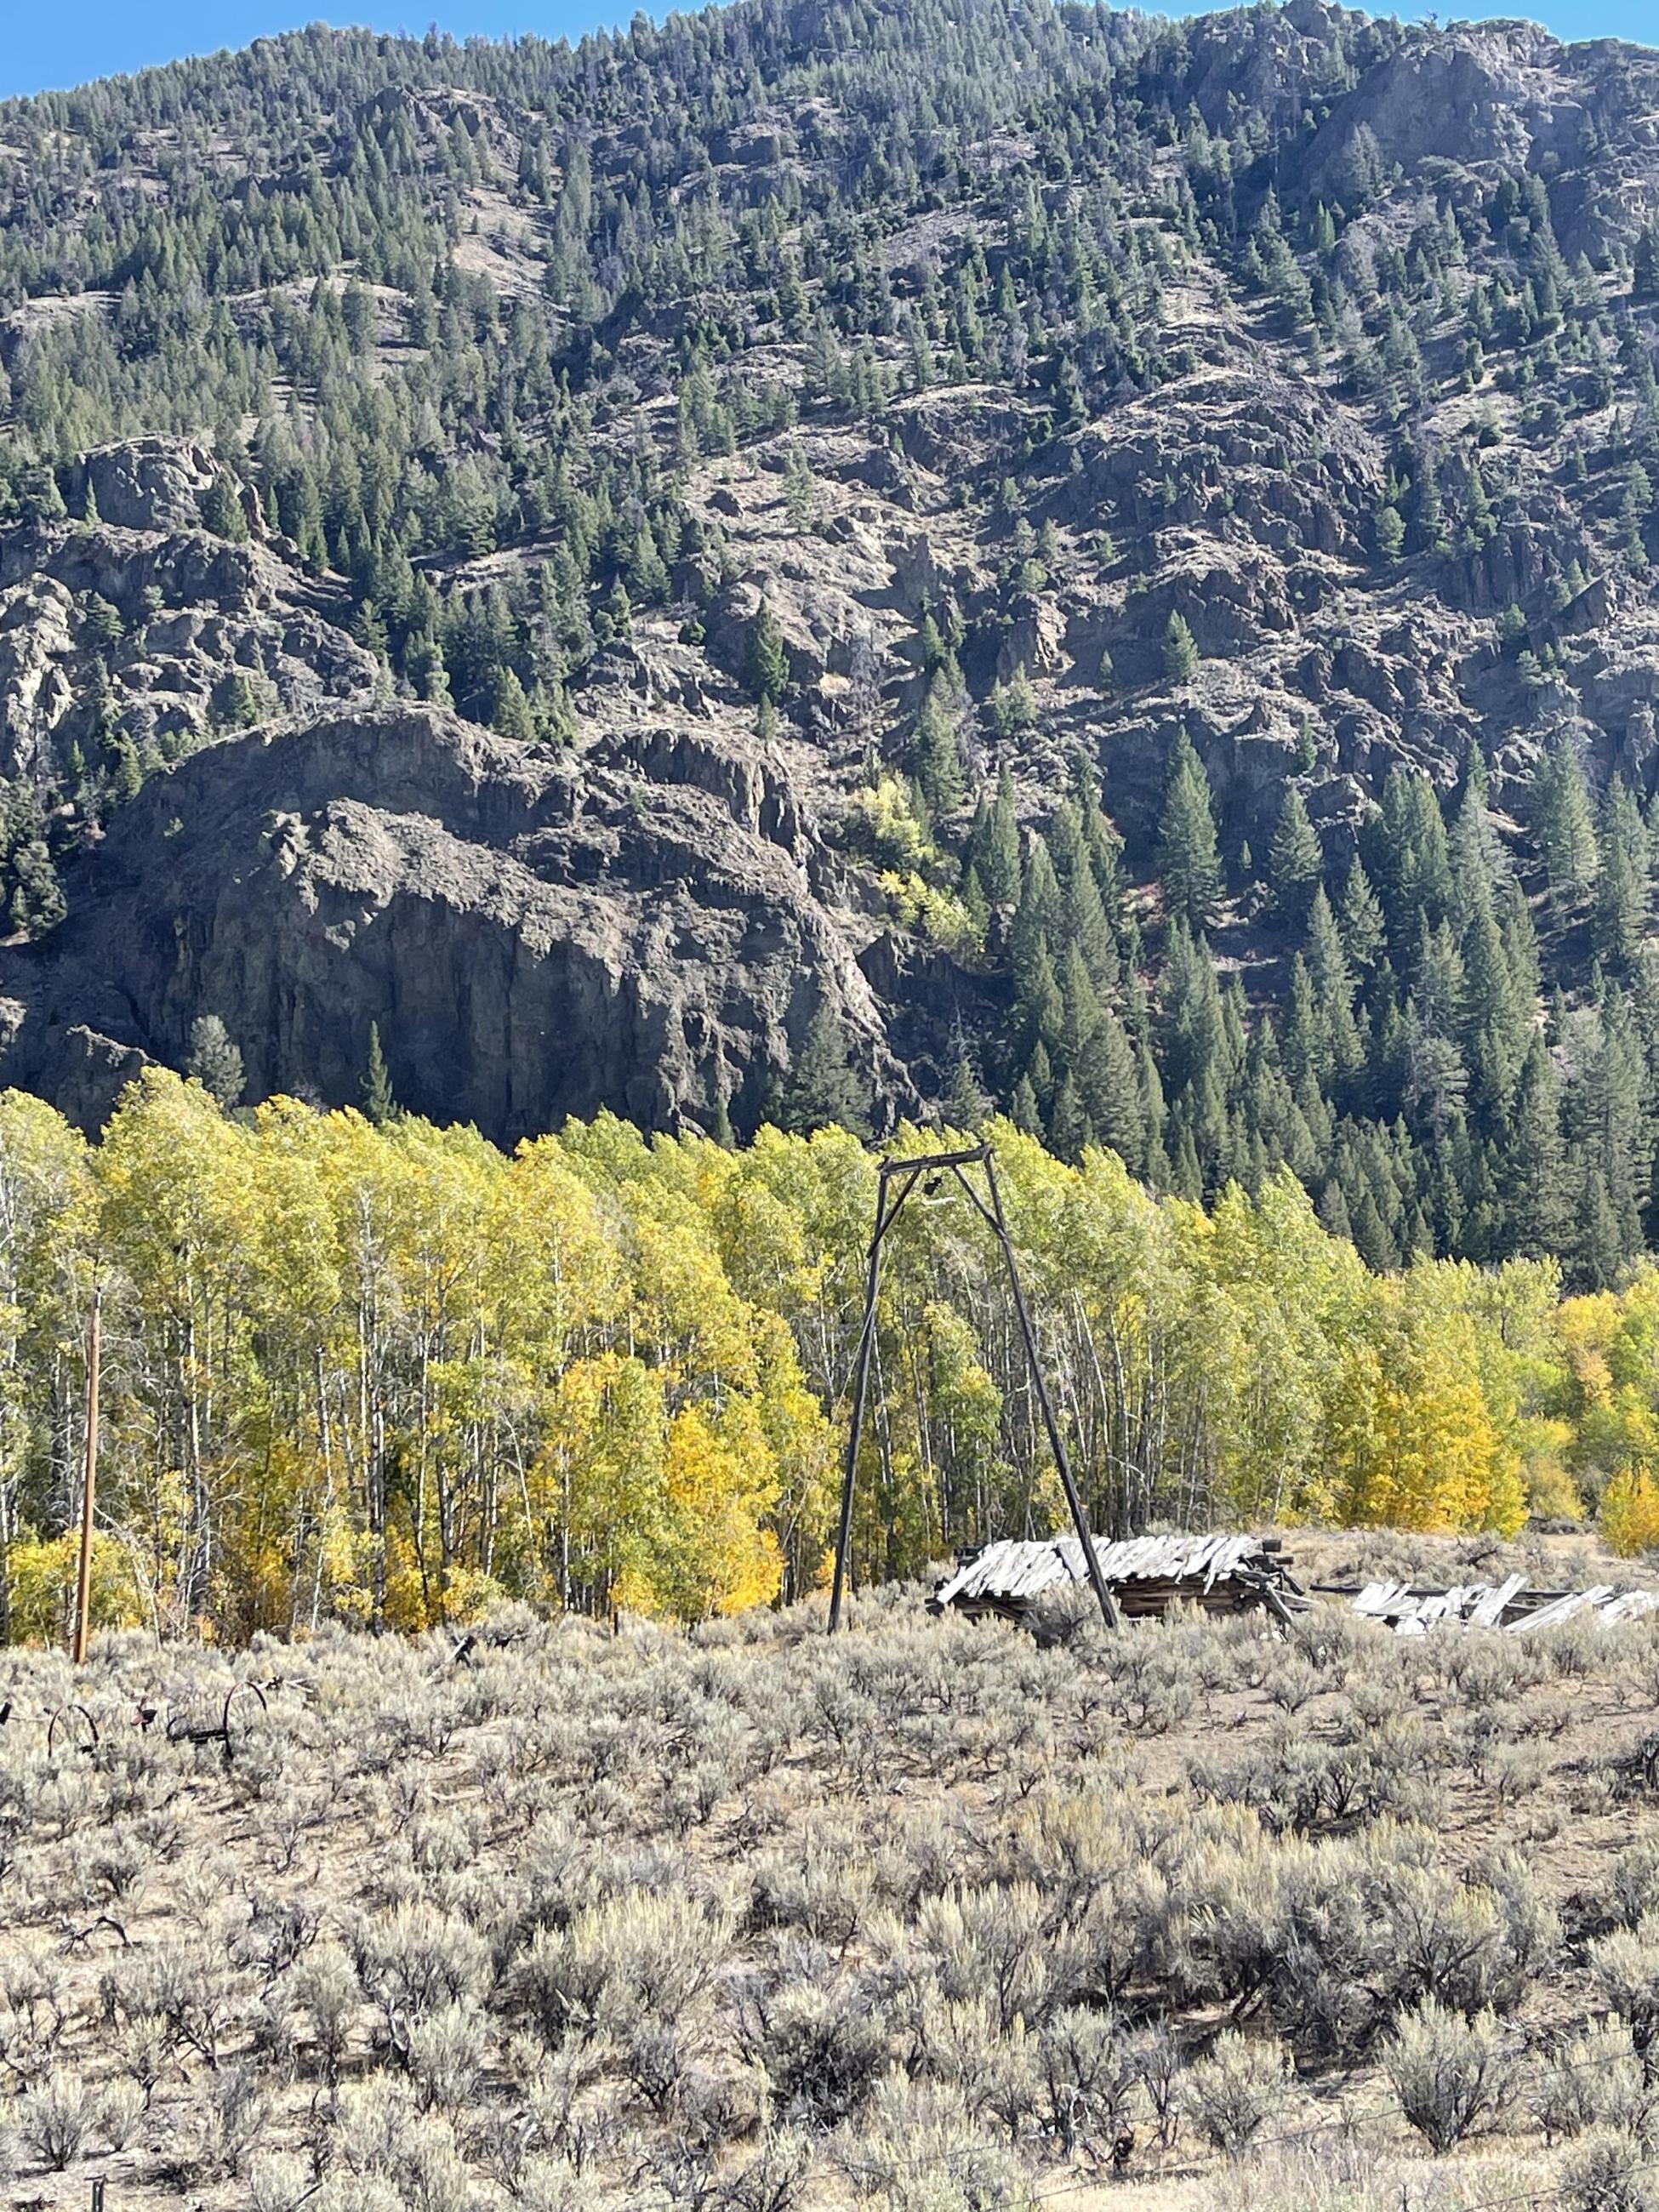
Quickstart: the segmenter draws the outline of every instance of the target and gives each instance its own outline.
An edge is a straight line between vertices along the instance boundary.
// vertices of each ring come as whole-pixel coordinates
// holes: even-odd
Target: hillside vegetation
[[[605,1109],[671,1133],[1000,1107],[1066,1159],[1109,1142],[1138,1176],[1194,1200],[1289,1169],[1369,1262],[1564,1254],[1578,1287],[1608,1285],[1650,1240],[1659,1006],[1650,951],[1659,613],[1655,605],[1659,58],[1613,42],[1567,48],[1526,26],[1401,27],[1305,0],[1174,25],[1078,6],[740,4],[564,48],[322,32],[0,108],[0,609],[6,1075],[94,1126],[147,1060],[183,1066],[204,1016],[230,1027],[252,1095],[355,1098],[376,1024],[399,1099],[509,1143]]]
[[[276,1102],[227,1116],[201,1083],[154,1070],[128,1094],[96,1146],[26,1094],[0,1096],[0,1401],[4,1412],[5,1626],[13,1637],[60,1637],[73,1584],[89,1300],[102,1297],[104,1408],[94,1614],[100,1621],[237,1641],[338,1621],[411,1629],[469,1619],[502,1598],[604,1614],[617,1606],[687,1622],[812,1591],[825,1571],[875,1199],[876,1162],[851,1134],[764,1132],[740,1152],[698,1138],[650,1140],[608,1116],[502,1155],[474,1132]],[[1606,1538],[1628,1553],[1659,1542],[1657,1277],[1563,1303],[1550,1265],[1429,1262],[1382,1278],[1324,1228],[1288,1173],[1200,1207],[1147,1194],[1107,1152],[1069,1167],[1004,1123],[995,1127],[1012,1235],[1092,1523],[1102,1531],[1315,1521],[1510,1534],[1528,1516],[1565,1528],[1596,1510]],[[888,1241],[854,1528],[857,1580],[885,1581],[999,1535],[1045,1534],[1065,1517],[997,1247],[964,1200],[916,1197]]]
[[[499,1613],[471,1649],[339,1632],[228,1659],[111,1636],[78,1676],[52,1655],[0,1654],[7,1926],[0,1953],[3,2148],[20,2201],[79,2212],[95,2174],[122,2208],[248,2212],[1020,2212],[1054,2201],[1091,2212],[1375,2212],[1540,2202],[1577,2212],[1652,2203],[1652,2051],[1659,1991],[1651,1624],[1571,1623],[1530,1639],[1452,1628],[1411,1643],[1328,1605],[1282,1639],[1260,1617],[1144,1623],[1111,1639],[1085,1619],[1065,1650],[1039,1652],[1021,1632],[926,1618],[913,1590],[863,1598],[838,1640],[805,1607],[676,1632]],[[1469,1546],[1392,1540],[1369,1562],[1444,1579],[1504,1565]],[[1354,1540],[1325,1569],[1362,1566]]]

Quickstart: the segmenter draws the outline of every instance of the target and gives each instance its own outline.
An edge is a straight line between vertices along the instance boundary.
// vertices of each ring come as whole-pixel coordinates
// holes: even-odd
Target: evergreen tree
[[[216,536],[234,542],[244,542],[248,535],[247,524],[237,488],[228,471],[217,470],[201,502],[204,526]]]
[[[219,1015],[210,1013],[197,1018],[191,1027],[187,1074],[203,1085],[227,1112],[239,1103],[246,1085],[242,1056]]]
[[[1588,889],[1595,873],[1596,849],[1589,797],[1577,744],[1571,734],[1563,731],[1553,740],[1534,782],[1532,802],[1532,825],[1553,895],[1559,906],[1574,903]]]
[[[1286,915],[1298,920],[1304,915],[1322,874],[1323,855],[1319,838],[1310,822],[1299,787],[1288,786],[1268,855],[1268,874],[1277,901]]]
[[[1132,1043],[1115,1011],[1107,1006],[1084,1046],[1076,1069],[1080,1099],[1096,1141],[1115,1151],[1133,1174],[1144,1171],[1146,1147],[1146,1107]]]
[[[1049,1149],[1060,1158],[1075,1164],[1091,1139],[1076,1081],[1068,1071],[1056,1085],[1053,1107],[1049,1117],[1048,1138]]]
[[[933,673],[918,720],[915,749],[917,778],[928,808],[937,814],[950,814],[961,804],[963,794],[962,769],[955,714],[945,672],[941,668]]]
[[[763,596],[750,629],[746,664],[750,687],[757,701],[775,707],[783,698],[789,678],[789,662],[783,638],[768,600]]]
[[[1041,1139],[1045,1133],[1035,1089],[1029,1073],[1021,1073],[1015,1085],[1010,1101],[1010,1119],[1023,1133]]]
[[[371,1021],[366,1066],[360,1090],[361,1109],[366,1119],[375,1127],[384,1127],[395,1118],[398,1109],[386,1062],[384,1056],[379,1024]]]
[[[1340,926],[1345,951],[1352,968],[1364,975],[1375,967],[1387,943],[1382,911],[1360,860],[1356,856],[1350,867],[1344,892]]]
[[[1452,884],[1445,825],[1435,790],[1422,773],[1401,764],[1392,770],[1384,787],[1382,806],[1370,836],[1389,939],[1396,945],[1413,944],[1424,918],[1438,921],[1451,902]]]
[[[1064,891],[1060,932],[1066,944],[1076,950],[1097,994],[1104,1001],[1116,993],[1121,977],[1121,962],[1093,867],[1086,864],[1072,871]]]
[[[945,1064],[941,1109],[945,1123],[952,1128],[970,1133],[979,1129],[990,1114],[992,1103],[980,1079],[979,1072],[962,1018],[959,1013],[953,1017]]]
[[[1488,1133],[1497,1135],[1508,1113],[1532,1031],[1531,1010],[1516,999],[1512,975],[1488,893],[1474,899],[1458,949],[1462,976],[1462,1003],[1457,1020],[1457,1036],[1471,1078],[1471,1100],[1478,1119]]]
[[[1182,686],[1190,683],[1196,674],[1200,662],[1200,655],[1193,631],[1179,611],[1172,611],[1168,620],[1164,643],[1164,662],[1166,678],[1174,686]]]
[[[1168,912],[1183,917],[1193,930],[1207,929],[1222,884],[1209,779],[1183,728],[1171,755],[1158,836],[1158,857]]]
[[[1617,774],[1611,781],[1602,806],[1599,836],[1594,935],[1597,951],[1609,967],[1627,976],[1633,974],[1640,962],[1650,920],[1651,892],[1651,840],[1637,800]]]
[[[862,1135],[869,1133],[868,1094],[852,1066],[842,1024],[827,994],[819,996],[793,1061],[777,1117],[779,1127],[790,1133],[806,1134],[826,1126],[838,1126]]]
[[[1047,959],[1049,945],[1060,936],[1064,914],[1064,902],[1045,842],[1033,841],[1022,879],[1019,903],[1008,932],[1009,957],[1017,985],[1023,993],[1030,990],[1031,975],[1039,959]]]
[[[508,667],[501,672],[497,685],[492,726],[499,735],[521,744],[532,744],[538,735],[535,720],[521,682],[514,671]]]
[[[1554,1063],[1540,1034],[1534,1033],[1521,1071],[1514,1112],[1514,1137],[1509,1151],[1508,1239],[1513,1249],[1523,1256],[1542,1259],[1563,1249],[1571,1202],[1561,1128],[1561,1086]]]
[[[1011,775],[1006,768],[1000,773],[994,799],[976,823],[969,851],[986,896],[994,907],[1008,907],[1018,897],[1021,885],[1020,848],[1014,792]]]

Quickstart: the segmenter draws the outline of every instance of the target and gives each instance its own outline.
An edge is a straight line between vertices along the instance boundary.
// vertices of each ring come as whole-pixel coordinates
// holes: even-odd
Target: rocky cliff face
[[[908,1097],[870,989],[811,884],[786,769],[756,750],[688,746],[670,730],[643,728],[635,746],[607,742],[574,763],[541,760],[453,716],[422,708],[367,709],[284,734],[231,738],[149,784],[70,878],[70,917],[48,940],[8,959],[8,1076],[57,1097],[85,1122],[100,1121],[145,1055],[182,1061],[191,1023],[204,1007],[233,1009],[254,1096],[282,1091],[347,1101],[356,1095],[372,1022],[381,1024],[399,1099],[436,1119],[471,1121],[506,1141],[609,1106],[653,1127],[724,1099],[734,1118],[757,1119],[821,995],[840,1006],[876,1087],[896,1103]]]

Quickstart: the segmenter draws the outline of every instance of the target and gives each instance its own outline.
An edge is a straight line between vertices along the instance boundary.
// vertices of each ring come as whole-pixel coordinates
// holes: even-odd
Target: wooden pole
[[[90,1324],[88,1363],[86,1427],[82,1513],[72,1660],[77,1667],[85,1663],[89,1631],[90,1593],[98,1451],[100,1377],[101,1291],[94,1291]]]
[[[850,1572],[851,1542],[857,1465],[864,1422],[871,1358],[877,1329],[881,1250],[884,1237],[922,1171],[908,1162],[882,1163],[878,1178],[876,1224],[867,1260],[864,1317],[855,1361],[854,1396],[845,1462],[829,1623],[830,1633],[839,1631]],[[890,1206],[888,1200],[888,1176],[902,1173],[905,1180]]]
[[[993,1159],[988,1149],[984,1169],[992,1202],[994,1224],[1003,1251],[1030,1371],[1050,1444],[1082,1553],[1083,1562],[1106,1629],[1113,1632],[1120,1626],[1118,1610],[1106,1584],[1042,1365],[1034,1327],[1028,1310],[1012,1240],[1006,1222]]]

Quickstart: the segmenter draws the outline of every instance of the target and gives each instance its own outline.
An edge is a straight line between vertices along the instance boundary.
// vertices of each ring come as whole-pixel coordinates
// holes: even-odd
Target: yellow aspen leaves
[[[828,1572],[878,1175],[869,1148],[840,1129],[801,1138],[764,1129],[744,1151],[641,1133],[608,1114],[501,1154],[472,1130],[320,1111],[283,1098],[228,1115],[200,1085],[153,1069],[127,1091],[100,1141],[88,1144],[38,1099],[0,1095],[0,1620],[8,1636],[55,1636],[72,1576],[86,1316],[94,1282],[105,1298],[104,1455],[99,1539],[100,1616],[177,1635],[305,1634],[329,1620],[410,1629],[472,1617],[502,1598],[600,1612],[622,1606],[688,1623],[818,1589]],[[1565,1517],[1595,1507],[1611,1542],[1647,1547],[1659,1450],[1659,1276],[1563,1305],[1552,1267],[1417,1265],[1398,1278],[1371,1277],[1287,1173],[1203,1209],[1151,1194],[1102,1151],[1070,1167],[1003,1123],[994,1131],[1007,1215],[1048,1380],[1093,1524],[1104,1531],[1310,1519],[1509,1533],[1533,1510]],[[1000,1246],[984,1218],[950,1182],[908,1206],[886,1244],[854,1521],[857,1580],[913,1575],[959,1547],[1054,1528],[1064,1509]],[[896,1151],[934,1150],[939,1133],[903,1127]]]

